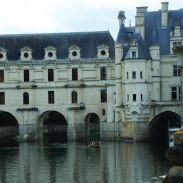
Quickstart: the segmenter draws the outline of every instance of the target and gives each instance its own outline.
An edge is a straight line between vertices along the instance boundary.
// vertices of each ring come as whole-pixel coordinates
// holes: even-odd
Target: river
[[[0,182],[3,183],[141,183],[148,182],[152,177],[166,174],[170,166],[165,156],[166,149],[164,148],[145,143],[135,143],[113,142],[105,142],[101,143],[101,148],[90,148],[84,143],[69,142],[65,144],[59,143],[43,145],[42,143],[33,143],[7,144],[0,145]]]

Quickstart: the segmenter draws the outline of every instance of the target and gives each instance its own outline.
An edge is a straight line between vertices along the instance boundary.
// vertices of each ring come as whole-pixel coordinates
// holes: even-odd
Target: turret
[[[167,2],[162,2],[161,17],[161,21],[162,27],[167,27],[168,23],[168,7],[169,3]]]

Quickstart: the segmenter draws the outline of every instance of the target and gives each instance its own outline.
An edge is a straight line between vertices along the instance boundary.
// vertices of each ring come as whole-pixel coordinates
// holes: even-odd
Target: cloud
[[[31,1],[25,0],[0,0],[1,6],[0,17],[0,22],[1,26],[0,33],[14,33],[57,32],[68,32],[85,31],[110,30],[114,37],[117,33],[118,29],[118,24],[117,15],[119,10],[124,10],[126,15],[126,24],[128,25],[130,21],[134,24],[136,9],[137,6],[149,6],[148,11],[155,11],[161,9],[161,2],[153,0],[29,0]],[[169,5],[170,9],[178,9],[183,6],[183,2],[181,1],[169,0]]]

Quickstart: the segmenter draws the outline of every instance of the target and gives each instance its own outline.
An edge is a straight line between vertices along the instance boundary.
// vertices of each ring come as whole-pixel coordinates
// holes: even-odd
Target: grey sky
[[[130,21],[133,27],[134,22],[136,7],[141,6],[148,6],[148,11],[155,11],[161,9],[161,1],[155,0],[5,0],[0,0],[1,5],[0,18],[0,34],[29,33],[61,32],[67,32],[90,31],[98,31],[109,30],[114,38],[115,40],[118,29],[118,21],[117,19],[118,11],[124,10],[126,15],[126,25],[128,25]],[[183,0],[168,0],[169,4],[169,9],[178,9],[183,8]]]

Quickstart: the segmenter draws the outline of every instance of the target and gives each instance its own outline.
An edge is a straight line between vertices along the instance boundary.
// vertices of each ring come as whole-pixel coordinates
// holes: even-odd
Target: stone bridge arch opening
[[[11,113],[4,111],[0,111],[0,141],[4,141],[4,140],[6,141],[17,140],[19,133],[19,125],[17,120]]]
[[[181,120],[179,115],[173,112],[169,111],[165,111],[157,115],[149,124],[149,132],[150,140],[155,143],[161,144],[168,145],[168,129],[171,128],[180,128],[181,126]]]
[[[86,139],[89,141],[99,141],[100,139],[100,120],[99,116],[95,113],[90,113],[86,115],[85,120],[85,125]]]
[[[62,114],[56,111],[49,111],[45,112],[40,116],[39,121],[41,122],[41,126],[43,135],[43,141],[46,142],[50,143],[61,142],[66,142],[67,140],[67,131],[68,127],[66,119]]]

